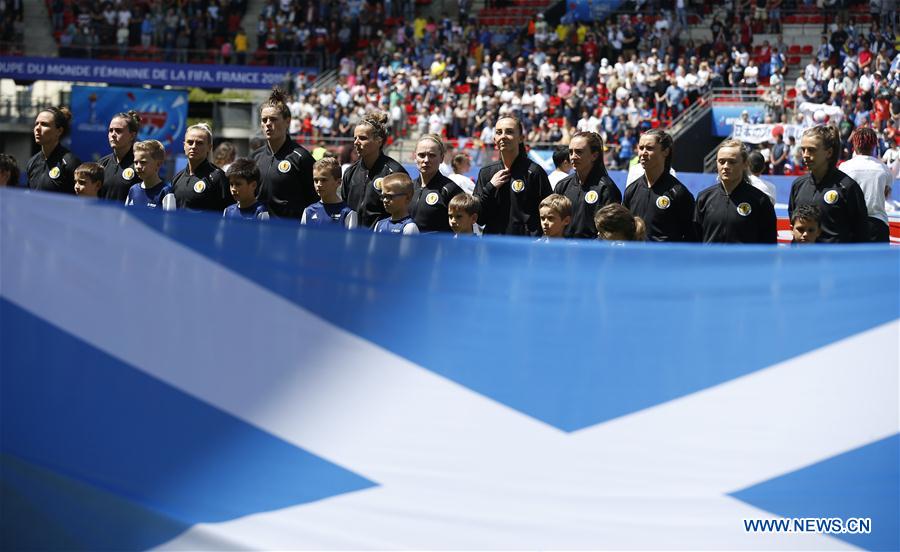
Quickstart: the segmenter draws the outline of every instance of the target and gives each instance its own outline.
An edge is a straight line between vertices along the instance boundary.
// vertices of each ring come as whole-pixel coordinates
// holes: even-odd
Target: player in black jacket
[[[638,157],[645,174],[627,186],[624,196],[623,203],[634,215],[640,217],[646,225],[646,236],[648,241],[694,241],[693,230],[693,222],[695,203],[693,195],[670,171],[673,152],[673,139],[667,132],[657,129],[652,129],[642,134],[638,144]]]
[[[100,198],[120,203],[124,203],[132,186],[140,181],[133,166],[134,162],[133,147],[140,129],[140,115],[135,111],[131,110],[126,113],[119,113],[113,116],[108,127],[108,142],[113,152],[101,158],[98,163],[104,170],[104,182],[99,194]]]
[[[858,183],[837,168],[836,164],[841,150],[840,138],[836,128],[826,125],[820,125],[806,130],[801,137],[801,156],[810,173],[798,178],[793,182],[789,200],[788,213],[790,217],[795,209],[803,205],[815,205],[821,210],[820,226],[821,232],[817,242],[823,243],[868,242],[869,227],[867,207],[864,194]]]
[[[445,151],[443,143],[438,135],[430,134],[422,137],[417,144],[415,152],[416,163],[420,173],[409,209],[409,212],[420,232],[450,232],[448,209],[451,198],[464,191],[454,181],[440,173],[439,167]]]
[[[716,184],[698,193],[695,210],[695,233],[703,243],[764,243],[775,244],[777,240],[777,228],[774,207],[766,194],[751,185],[747,176],[748,158],[747,148],[739,141],[727,140],[718,147],[716,162],[718,177]]]
[[[314,163],[312,155],[304,148],[292,140],[288,133],[292,115],[287,105],[287,96],[282,90],[275,88],[266,102],[260,106],[260,119],[263,133],[267,141],[266,145],[253,152],[251,157],[256,161],[260,172],[260,179],[257,196],[260,201],[266,204],[270,212],[277,217],[300,220],[304,209],[309,205],[318,201],[313,182],[312,168]]]
[[[234,202],[225,173],[208,160],[213,139],[211,130],[207,124],[201,123],[189,127],[186,131],[184,141],[184,149],[188,162],[187,167],[175,175],[172,180],[173,194],[178,209],[212,211],[220,213],[229,205]],[[164,198],[164,206],[169,202]]]
[[[80,163],[80,159],[59,143],[61,139],[69,130],[72,114],[67,108],[47,107],[38,113],[34,123],[33,134],[35,141],[42,149],[26,163],[25,170],[28,188],[35,190],[74,194],[74,171]]]
[[[500,160],[485,166],[479,171],[474,194],[481,201],[482,211],[479,217],[479,223],[485,226],[484,233],[540,236],[539,203],[553,192],[544,169],[528,159],[524,144],[524,129],[521,122],[515,117],[507,116],[499,119],[494,127],[494,142],[500,154]]]
[[[602,138],[599,134],[592,132],[577,132],[569,143],[569,158],[575,170],[574,174],[570,175],[559,182],[556,187],[556,193],[563,195],[569,199],[572,205],[572,219],[565,231],[566,237],[596,239],[597,232],[594,222],[594,214],[599,208],[612,203],[622,203],[622,194],[609,176],[604,163]]]
[[[358,213],[360,228],[372,228],[378,220],[389,216],[384,208],[381,196],[381,185],[383,177],[398,172],[406,174],[406,170],[395,160],[385,155],[382,150],[387,138],[387,115],[380,111],[372,111],[367,114],[354,130],[354,145],[359,159],[344,172],[342,180],[342,197],[351,209]]]

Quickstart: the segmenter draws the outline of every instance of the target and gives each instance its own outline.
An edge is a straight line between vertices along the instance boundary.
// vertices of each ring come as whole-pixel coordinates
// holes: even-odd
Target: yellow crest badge
[[[382,184],[383,178],[378,178],[373,181],[373,185],[374,189],[380,193],[381,193],[382,189]]]
[[[524,190],[525,184],[523,180],[521,179],[517,179],[512,182],[511,187],[514,192],[519,193]]]
[[[194,184],[193,188],[194,192],[198,194],[203,193],[206,189],[206,184],[203,180],[199,180]]]
[[[671,204],[671,199],[667,196],[661,196],[657,198],[656,203],[657,208],[664,210],[669,208]]]
[[[49,175],[51,179],[56,179],[60,177],[61,172],[59,168],[60,167],[54,167],[49,171]]]
[[[122,171],[122,178],[129,181],[133,179],[135,175],[135,171],[133,168],[130,167],[126,168]]]
[[[428,205],[432,206],[438,203],[439,197],[438,193],[434,192],[429,192],[426,196],[425,200]]]
[[[595,204],[599,199],[599,194],[593,190],[589,190],[585,195],[585,202],[589,204]]]
[[[827,204],[831,205],[836,203],[839,197],[839,193],[835,190],[828,190],[824,195],[824,200]]]
[[[741,202],[737,207],[737,211],[739,215],[746,217],[752,212],[752,208],[750,204],[745,202]]]
[[[279,163],[277,167],[279,171],[280,172],[284,174],[289,172],[291,168],[291,165],[289,161],[285,160],[284,160]]]

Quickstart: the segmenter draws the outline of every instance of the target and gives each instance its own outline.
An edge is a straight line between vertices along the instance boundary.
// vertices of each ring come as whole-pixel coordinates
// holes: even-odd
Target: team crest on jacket
[[[381,193],[382,189],[382,184],[383,178],[378,178],[373,181],[373,185],[374,189],[380,193]]]
[[[280,173],[287,173],[291,170],[291,165],[289,161],[287,160],[282,160],[278,165],[277,167]]]
[[[194,184],[193,188],[194,192],[199,194],[204,192],[206,188],[206,184],[203,180],[199,180]]]
[[[739,215],[746,217],[752,212],[752,208],[750,204],[745,202],[741,202],[737,207],[737,211]]]
[[[519,193],[524,190],[525,184],[523,180],[521,179],[517,179],[512,182],[512,183],[511,187],[514,192]]]
[[[135,175],[135,170],[130,167],[126,167],[122,172],[122,178],[129,181],[133,179]]]
[[[432,206],[438,203],[439,197],[438,193],[434,192],[429,192],[426,196],[425,200],[428,205]]]
[[[660,209],[664,210],[669,208],[671,204],[671,199],[667,196],[659,196],[656,201],[656,206]]]
[[[831,205],[836,203],[838,199],[839,195],[836,190],[828,190],[824,195],[824,200],[827,204]]]
[[[60,174],[61,171],[60,171],[59,167],[53,167],[49,172],[49,176],[51,179],[55,179],[59,178]]]
[[[585,195],[585,202],[589,204],[595,204],[599,198],[599,194],[593,190],[589,190]]]

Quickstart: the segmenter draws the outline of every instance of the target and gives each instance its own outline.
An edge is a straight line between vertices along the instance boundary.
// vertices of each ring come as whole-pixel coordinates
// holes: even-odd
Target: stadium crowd
[[[219,54],[217,61],[242,63],[246,62],[247,44],[246,35],[240,27],[247,5],[247,0],[207,0],[186,2],[178,0],[143,0],[124,2],[120,0],[100,2],[84,0],[47,0],[54,33],[59,42],[60,55],[66,57],[110,57],[128,58],[141,56],[178,62],[187,62],[191,51],[213,52]],[[191,56],[192,61],[196,61],[196,56]]]
[[[339,80],[332,86],[312,88],[304,71],[289,82],[292,134],[304,143],[349,138],[366,111],[377,108],[387,112],[392,136],[413,138],[429,133],[476,148],[491,144],[494,125],[501,115],[514,115],[523,122],[529,144],[566,144],[577,131],[598,132],[604,138],[607,167],[622,168],[634,159],[637,135],[651,128],[664,127],[713,87],[743,88],[767,103],[767,116],[752,123],[796,123],[791,108],[804,102],[841,107],[842,158],[850,157],[849,136],[854,128],[871,123],[877,130],[882,154],[898,137],[900,75],[894,42],[896,19],[890,0],[872,0],[868,13],[843,8],[827,26],[810,65],[802,68],[782,40],[753,46],[754,33],[781,31],[782,14],[811,6],[810,2],[771,0],[712,2],[637,2],[632,12],[586,23],[565,17],[551,26],[540,12],[524,27],[483,26],[463,8],[459,18],[414,16],[411,1],[372,2],[357,0],[336,3],[293,0],[269,0],[259,15],[256,31],[259,51],[249,53],[246,34],[240,25],[247,1],[229,0],[102,2],[48,0],[65,55],[90,55],[98,44],[117,44],[121,58],[139,51],[159,52],[163,59],[186,62],[188,50],[213,51],[206,59],[226,63],[258,62],[289,66],[303,64],[310,52],[320,55],[325,67],[337,67]],[[685,38],[691,16],[709,13],[711,37],[707,40]],[[799,168],[796,139],[785,162],[769,168],[778,175]],[[861,27],[854,19],[870,19],[871,25]],[[851,7],[824,2],[821,8]],[[768,164],[771,147],[762,146]]]

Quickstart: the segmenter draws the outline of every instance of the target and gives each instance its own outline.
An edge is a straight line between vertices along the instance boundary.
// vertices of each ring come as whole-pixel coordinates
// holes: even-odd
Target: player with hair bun
[[[267,205],[271,214],[277,217],[300,220],[305,208],[318,200],[313,183],[313,169],[314,160],[310,152],[291,139],[288,132],[291,120],[291,113],[287,105],[288,97],[284,91],[276,87],[272,91],[269,97],[259,108],[260,121],[266,144],[252,153],[251,157],[257,163],[260,173],[260,179],[257,197]]]
[[[388,216],[381,198],[381,188],[383,177],[396,173],[408,174],[402,165],[382,152],[388,137],[387,125],[388,117],[386,113],[379,111],[369,111],[354,129],[354,145],[359,159],[344,172],[342,182],[342,196],[350,208],[358,213],[360,228],[372,228],[378,220]]]
[[[59,142],[70,129],[72,114],[67,107],[47,107],[38,112],[34,122],[33,133],[35,141],[42,149],[27,162],[25,169],[28,187],[34,190],[74,194],[74,171],[81,164],[81,160]]]
[[[134,156],[133,147],[137,139],[141,124],[140,117],[135,110],[115,114],[110,121],[108,128],[108,141],[112,152],[99,160],[98,164],[104,168],[104,183],[100,193],[100,198],[121,203],[125,201],[132,186],[139,182],[134,167]]]

